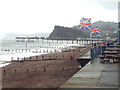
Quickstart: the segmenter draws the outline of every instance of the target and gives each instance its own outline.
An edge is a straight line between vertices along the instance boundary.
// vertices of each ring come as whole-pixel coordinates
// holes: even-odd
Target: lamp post
[[[120,46],[120,16],[119,18],[120,14],[120,2],[118,2],[118,43]]]
[[[119,22],[119,26],[118,35],[118,43],[120,46],[120,24]]]

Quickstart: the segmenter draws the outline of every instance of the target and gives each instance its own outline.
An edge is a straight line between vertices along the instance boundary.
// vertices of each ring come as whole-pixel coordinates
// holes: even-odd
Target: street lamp
[[[119,26],[118,35],[118,43],[120,46],[120,24],[119,22]]]
[[[120,14],[120,2],[118,2],[118,43],[120,46],[120,16],[119,18]]]

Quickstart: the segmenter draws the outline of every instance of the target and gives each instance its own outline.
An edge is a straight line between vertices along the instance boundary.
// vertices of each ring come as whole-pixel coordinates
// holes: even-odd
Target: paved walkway
[[[86,65],[79,71],[75,74],[60,87],[61,88],[118,88],[118,64],[116,63],[110,63],[102,64],[98,61],[100,61],[99,58],[97,58],[94,63],[91,64],[90,62]],[[89,53],[86,54],[89,55]]]

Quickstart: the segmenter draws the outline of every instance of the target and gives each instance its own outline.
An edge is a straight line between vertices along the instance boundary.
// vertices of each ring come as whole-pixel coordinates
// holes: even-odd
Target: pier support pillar
[[[74,44],[74,40],[72,40],[72,44]]]

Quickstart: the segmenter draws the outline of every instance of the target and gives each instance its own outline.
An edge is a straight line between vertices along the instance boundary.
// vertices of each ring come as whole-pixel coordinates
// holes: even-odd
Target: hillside
[[[53,32],[50,34],[49,39],[74,39],[78,38],[83,37],[83,38],[88,37],[85,33],[79,30],[73,28],[63,27],[59,26],[55,26]]]
[[[80,29],[79,26],[80,25],[75,25],[77,26],[73,26],[72,28],[65,27],[61,26],[63,27],[59,26],[55,26],[53,31],[50,35],[49,38],[52,39],[69,39],[84,38],[89,38],[89,34],[90,34],[89,30],[84,29]],[[104,38],[108,37],[112,38],[116,38],[117,36],[118,27],[118,23],[112,22],[108,22],[98,21],[96,22],[91,24],[91,27],[94,28],[98,26],[101,26],[100,30],[101,28],[101,34],[100,32],[99,37]]]

